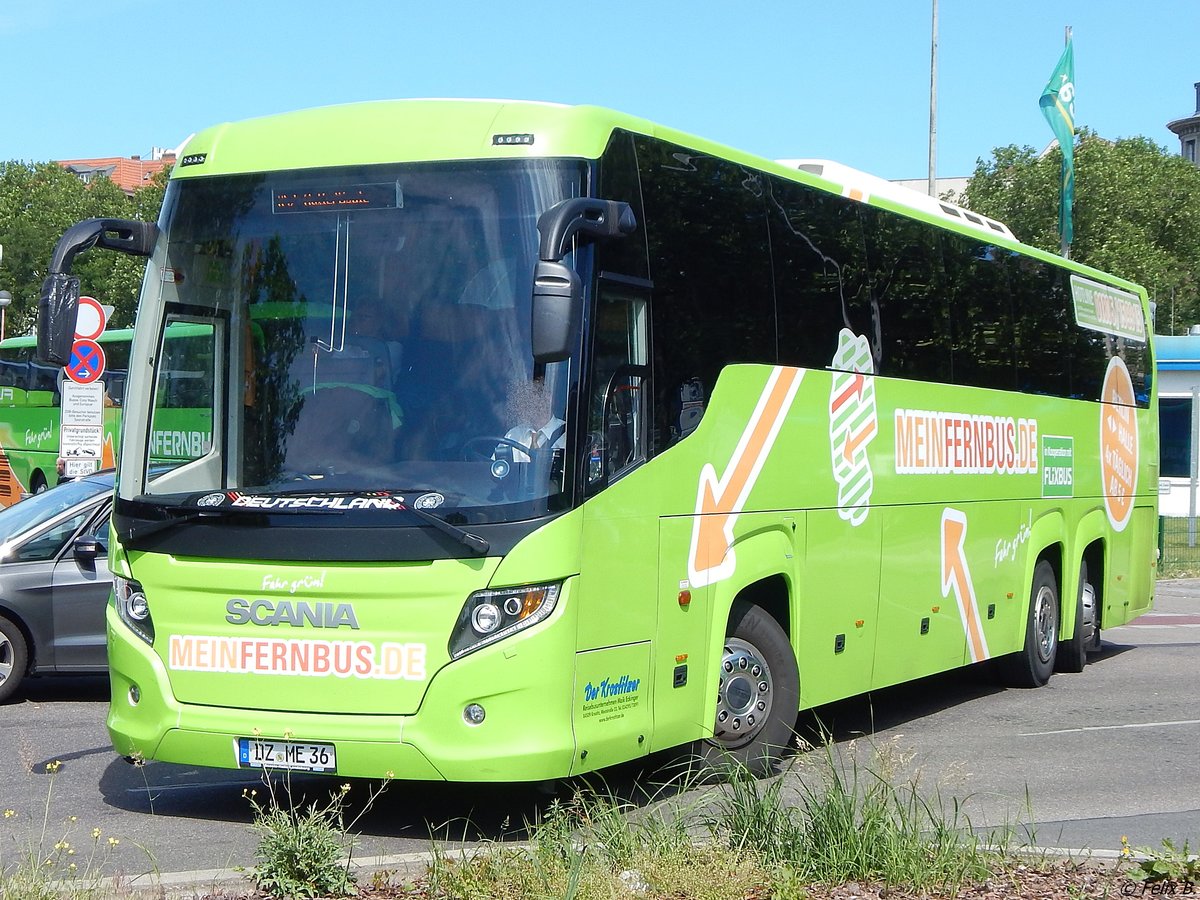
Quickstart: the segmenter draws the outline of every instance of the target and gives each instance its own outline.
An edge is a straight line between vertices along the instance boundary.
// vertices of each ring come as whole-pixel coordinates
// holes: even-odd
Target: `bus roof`
[[[449,99],[408,99],[371,101],[313,108],[213,126],[188,139],[172,172],[172,180],[217,175],[374,164],[460,160],[560,158],[599,159],[616,128],[649,136],[839,194],[847,190],[847,179],[838,180],[824,161],[821,173],[797,167],[797,161],[775,161],[620,112],[590,105],[570,106],[532,101]],[[982,225],[947,209],[916,192],[895,186],[866,192],[862,202],[895,210],[964,233],[979,234],[981,230],[998,244],[1008,244],[1023,253],[1143,294],[1141,286],[1021,243],[1004,224],[986,218]],[[877,186],[882,180],[859,172],[865,185],[867,179]]]
[[[1011,239],[1016,239],[1007,225],[994,219],[971,211],[956,204],[930,196],[834,161],[819,159],[782,159],[777,161],[788,167],[806,171],[841,185],[843,195],[866,202],[872,196],[886,199],[906,209],[915,209],[960,225],[964,224],[993,236],[998,234]]]

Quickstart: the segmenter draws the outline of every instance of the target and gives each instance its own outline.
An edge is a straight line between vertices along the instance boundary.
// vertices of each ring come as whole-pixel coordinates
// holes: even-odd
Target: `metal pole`
[[[1200,435],[1200,386],[1192,386],[1192,397],[1190,447],[1190,478],[1188,532],[1188,547],[1194,547],[1196,543],[1196,526],[1198,475],[1200,471],[1200,449],[1197,445],[1197,439]]]
[[[937,121],[937,60],[938,38],[938,0],[932,0],[931,58],[930,107],[928,165],[928,196],[937,198],[936,184],[936,143]]]
[[[1070,246],[1064,237],[1060,240],[1061,250],[1061,256],[1066,259],[1070,259]],[[1072,26],[1065,26],[1064,47],[1069,46],[1072,34]],[[1066,152],[1061,147],[1059,151]],[[1071,139],[1073,144],[1073,134]],[[1060,190],[1062,189],[1060,184]]]

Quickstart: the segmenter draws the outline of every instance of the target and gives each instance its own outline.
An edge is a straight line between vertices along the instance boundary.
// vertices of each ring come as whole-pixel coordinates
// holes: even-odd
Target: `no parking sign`
[[[86,339],[77,339],[72,347],[70,360],[65,368],[67,376],[73,381],[80,384],[89,384],[98,380],[103,374],[106,360],[104,352],[100,345],[94,340]]]

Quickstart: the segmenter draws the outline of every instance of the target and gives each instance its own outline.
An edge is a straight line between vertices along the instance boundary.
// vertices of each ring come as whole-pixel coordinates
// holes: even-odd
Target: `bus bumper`
[[[472,782],[538,781],[568,776],[575,753],[571,704],[574,658],[571,627],[553,627],[556,617],[512,638],[471,654],[442,668],[430,681],[420,707],[414,715],[374,715],[280,711],[187,704],[175,700],[167,670],[156,653],[127,629],[110,606],[107,614],[111,695],[107,726],[116,752],[128,758],[238,769],[238,738],[258,738],[334,744],[336,753],[336,776]],[[486,715],[482,724],[468,724],[463,713],[468,704],[482,705]]]

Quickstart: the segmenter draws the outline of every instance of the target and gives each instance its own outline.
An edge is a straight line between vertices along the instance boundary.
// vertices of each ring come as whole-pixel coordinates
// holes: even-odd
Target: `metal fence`
[[[1161,575],[1200,573],[1200,517],[1160,517],[1159,540],[1159,569]]]

